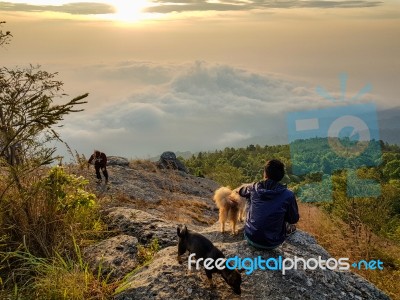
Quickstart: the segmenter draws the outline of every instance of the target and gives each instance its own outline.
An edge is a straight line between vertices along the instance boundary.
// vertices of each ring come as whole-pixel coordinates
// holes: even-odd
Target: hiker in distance
[[[105,184],[109,183],[108,182],[108,173],[106,168],[107,162],[107,157],[104,153],[99,151],[100,150],[94,150],[94,152],[90,157],[88,161],[88,169],[90,165],[94,160],[94,165],[96,173],[97,181],[100,184],[102,182],[102,178],[100,172],[100,168],[105,178]]]
[[[296,230],[295,224],[299,219],[298,207],[294,193],[287,189],[286,185],[280,183],[284,176],[285,172],[285,168],[283,163],[276,159],[268,160],[264,168],[264,180],[248,185],[242,186],[239,191],[239,195],[248,199],[249,208],[244,230],[245,237],[249,245],[259,249],[273,249],[282,244],[288,235]]]

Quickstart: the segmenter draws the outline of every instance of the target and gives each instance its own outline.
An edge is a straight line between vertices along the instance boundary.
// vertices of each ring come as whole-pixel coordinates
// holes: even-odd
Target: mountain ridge
[[[212,200],[213,191],[220,185],[208,179],[196,177],[176,170],[158,170],[153,163],[124,166],[109,166],[110,180],[109,190],[92,182],[91,186],[100,196],[111,198],[108,207],[103,212],[105,220],[116,235],[85,249],[85,255],[94,270],[101,265],[105,275],[109,272],[117,278],[125,278],[119,287],[115,296],[116,300],[141,299],[332,299],[390,299],[385,294],[368,281],[349,271],[309,270],[292,270],[283,275],[277,271],[257,271],[250,275],[243,275],[242,293],[241,297],[234,295],[232,291],[219,275],[215,275],[216,289],[210,288],[206,282],[204,270],[189,272],[185,259],[183,266],[176,262],[177,246],[176,225],[187,224],[188,228],[201,233],[207,237],[228,256],[268,257],[317,257],[330,258],[329,253],[317,243],[311,235],[300,230],[296,232],[280,247],[273,251],[258,251],[248,246],[242,235],[242,225],[237,236],[219,233],[218,212]],[[141,244],[148,245],[156,239],[161,249],[150,263],[142,266],[138,263],[138,250]]]

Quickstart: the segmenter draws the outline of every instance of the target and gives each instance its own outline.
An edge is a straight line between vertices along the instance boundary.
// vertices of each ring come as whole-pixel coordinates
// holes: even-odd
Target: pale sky
[[[292,0],[278,1],[268,0],[186,1],[180,0],[126,1],[0,1],[0,19],[7,22],[1,29],[11,31],[14,37],[11,44],[0,50],[0,64],[10,67],[40,64],[44,70],[59,72],[59,79],[65,83],[65,92],[72,96],[89,92],[88,103],[84,112],[68,117],[62,130],[63,137],[77,152],[88,154],[96,147],[109,154],[125,156],[129,158],[154,156],[165,150],[180,151],[210,150],[260,138],[258,143],[283,142],[287,134],[283,114],[296,110],[313,109],[331,105],[314,90],[319,85],[334,95],[340,94],[339,73],[348,73],[347,95],[350,99],[369,82],[373,89],[360,101],[373,101],[380,109],[399,106],[400,80],[400,1],[375,1],[365,0],[343,1]]]

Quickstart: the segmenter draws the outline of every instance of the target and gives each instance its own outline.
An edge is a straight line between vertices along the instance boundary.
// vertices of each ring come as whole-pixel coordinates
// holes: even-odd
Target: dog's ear
[[[182,236],[185,236],[187,234],[188,230],[186,226],[185,224],[181,232]]]
[[[185,224],[181,230],[180,226],[177,227],[177,235],[182,238],[187,234],[187,228]]]

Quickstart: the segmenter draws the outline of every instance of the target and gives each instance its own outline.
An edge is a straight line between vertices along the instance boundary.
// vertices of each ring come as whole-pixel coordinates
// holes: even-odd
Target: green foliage
[[[251,145],[246,148],[217,150],[213,152],[202,152],[186,160],[185,164],[194,175],[203,176],[210,178],[225,186],[237,187],[242,183],[260,180],[265,162],[270,159],[275,158],[282,160],[285,164],[288,175],[286,181],[295,192],[299,200],[303,202],[312,202],[322,206],[326,211],[339,217],[343,220],[352,228],[355,239],[360,233],[362,228],[367,228],[375,233],[392,239],[400,243],[400,183],[400,148],[395,145],[390,145],[376,141],[372,141],[370,146],[363,155],[356,158],[352,157],[339,157],[332,150],[327,139],[316,138],[308,140],[297,140],[290,145],[267,146]],[[349,197],[353,195],[379,195],[379,197]],[[296,147],[295,157],[290,157],[290,147]],[[378,147],[382,147],[382,158],[379,155]],[[357,172],[344,170],[356,168]],[[368,184],[372,179],[377,184]],[[303,175],[292,175],[293,170],[297,174]],[[296,165],[291,164],[294,158]],[[371,165],[376,167],[367,167]]]
[[[395,159],[386,163],[384,168],[383,169],[383,173],[386,179],[396,179],[400,178],[400,159]]]
[[[222,185],[235,187],[239,186],[246,181],[245,177],[242,173],[241,169],[238,168],[230,165],[226,163],[222,164],[215,167],[214,172],[210,173],[209,176],[212,179],[218,182]]]
[[[93,193],[89,193],[83,188],[90,182],[82,177],[76,177],[75,175],[67,174],[62,167],[55,167],[50,170],[48,174],[39,184],[46,193],[46,198],[58,204],[56,210],[69,211],[81,208],[90,208],[94,206],[96,197]]]
[[[54,167],[45,173],[37,171],[28,182],[21,182],[27,187],[21,195],[11,189],[4,195],[4,201],[0,203],[0,234],[1,238],[0,249],[0,260],[3,268],[0,268],[0,276],[7,287],[14,286],[21,288],[23,283],[32,280],[31,266],[26,268],[27,259],[21,259],[21,255],[39,261],[46,258],[46,263],[57,256],[70,258],[72,260],[80,258],[77,254],[75,238],[79,242],[99,235],[105,226],[101,222],[99,216],[99,208],[97,204],[95,195],[84,190],[87,182],[84,178],[69,174],[61,167]],[[17,272],[15,271],[27,270],[27,272]]]
[[[291,168],[289,148],[289,145],[268,146],[262,147],[259,145],[250,145],[249,147],[236,149],[227,147],[223,150],[217,150],[213,152],[199,152],[197,156],[194,155],[190,158],[184,161],[190,172],[196,176],[207,177],[213,179],[222,185],[234,187],[246,182],[251,182],[262,179],[263,168],[267,159],[277,158],[281,160],[285,163],[288,170]]]
[[[73,238],[74,257],[66,256],[64,257],[56,252],[53,257],[47,258],[41,258],[33,255],[25,249],[7,253],[10,260],[18,261],[17,267],[13,268],[13,277],[17,277],[24,280],[20,285],[14,285],[13,294],[4,298],[23,299],[63,299],[67,300],[72,299],[112,299],[113,293],[116,285],[111,283],[109,279],[109,275],[102,276],[100,266],[97,274],[92,272],[89,268],[88,264],[84,262],[79,246]]]
[[[63,118],[70,113],[83,111],[75,107],[87,103],[82,100],[89,95],[84,94],[63,103],[57,99],[66,96],[62,91],[63,83],[57,79],[57,73],[45,72],[39,66],[30,66],[23,68],[8,68],[0,66],[0,298],[11,299],[110,299],[114,288],[101,278],[92,274],[84,262],[80,252],[79,245],[92,238],[100,235],[105,226],[99,219],[99,210],[95,195],[87,191],[85,187],[88,182],[83,178],[68,174],[61,166],[50,169],[44,166],[53,162],[56,149],[49,142],[61,140],[56,130]],[[11,38],[11,33],[0,30],[0,47],[8,44]],[[86,159],[78,157],[78,164]]]
[[[306,177],[306,178],[301,184],[293,186],[293,190],[297,195],[302,202],[315,203],[319,203],[330,202],[331,200],[332,186],[332,182],[331,177],[327,176],[318,176],[322,174],[315,174],[314,178],[319,178],[316,180],[311,180],[310,182],[310,177]]]
[[[147,246],[138,244],[137,249],[137,258],[140,265],[126,275],[115,291],[116,294],[122,293],[124,291],[130,286],[128,279],[135,274],[145,266],[149,264],[153,260],[154,256],[160,249],[159,243],[157,238],[153,238],[150,243],[151,244],[145,245]]]
[[[71,100],[64,104],[53,104],[54,98],[60,97],[66,94],[61,93],[63,83],[55,78],[58,73],[50,73],[42,70],[38,67],[31,66],[27,68],[19,68],[11,69],[4,67],[0,67],[0,98],[1,102],[0,109],[0,154],[5,160],[8,166],[23,166],[27,167],[32,164],[35,166],[51,163],[55,148],[48,148],[48,142],[55,140],[59,140],[59,136],[53,126],[57,124],[69,113],[83,111],[80,109],[76,109],[75,106],[87,103],[83,100],[88,94],[81,95]]]
[[[160,250],[160,247],[157,239],[155,237],[154,240],[153,238],[148,246],[138,245],[137,250],[137,258],[140,265],[144,265],[151,261],[156,253]]]
[[[292,158],[294,173],[299,174],[310,174],[320,172],[324,174],[332,174],[336,171],[346,169],[357,169],[364,166],[378,166],[381,160],[380,141],[373,141],[369,142],[368,146],[361,155],[355,156],[350,153],[341,153],[341,155],[337,155],[330,145],[330,139],[324,138],[314,138],[307,140],[297,140],[291,143],[290,146],[295,154]],[[345,139],[335,142],[343,145],[355,143]]]
[[[0,165],[3,169],[2,174],[6,174],[7,185],[6,189],[15,185],[18,189],[19,193],[23,193],[25,188],[22,184],[23,178],[41,166],[49,164],[53,161],[56,148],[48,142],[61,141],[56,128],[66,115],[84,110],[75,108],[88,102],[82,100],[89,94],[83,94],[64,103],[55,104],[55,99],[67,96],[62,92],[63,82],[56,79],[58,74],[41,70],[39,66],[9,68],[0,66]],[[0,29],[0,46],[8,42],[11,36],[9,32],[3,33]],[[0,202],[5,191],[0,192]]]

